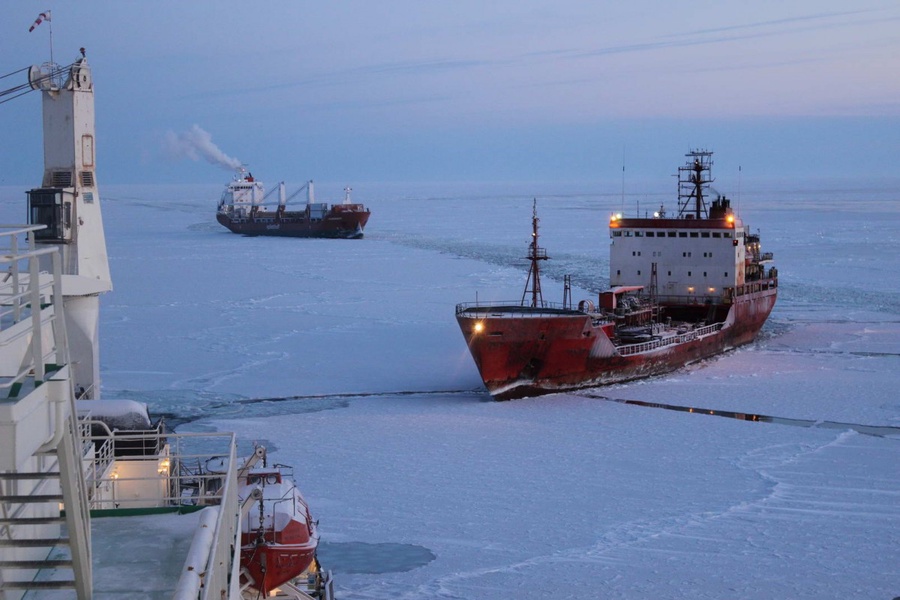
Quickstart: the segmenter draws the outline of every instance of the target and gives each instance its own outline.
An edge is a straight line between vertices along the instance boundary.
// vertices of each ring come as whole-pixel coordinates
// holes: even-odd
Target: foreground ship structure
[[[350,188],[345,188],[345,197],[343,203],[330,205],[316,202],[313,182],[309,181],[290,196],[286,196],[284,182],[266,193],[263,184],[247,172],[241,171],[240,175],[227,185],[219,203],[216,216],[219,223],[233,232],[250,236],[271,236],[356,239],[362,238],[371,212],[362,204],[350,202]],[[304,191],[308,192],[306,206],[300,210],[287,210],[287,203]],[[277,207],[267,209],[265,202],[276,189],[279,193]]]
[[[487,389],[497,399],[508,399],[613,383],[661,374],[752,341],[764,324],[775,303],[777,292],[777,270],[771,265],[772,254],[761,252],[759,235],[751,233],[724,196],[710,196],[711,151],[691,151],[686,165],[679,169],[679,205],[677,214],[669,216],[663,207],[651,216],[630,218],[617,214],[610,217],[610,289],[600,293],[596,300],[583,300],[573,307],[567,278],[562,305],[543,301],[539,265],[548,255],[538,244],[538,220],[535,212],[529,257],[531,268],[522,299],[519,303],[467,303],[456,305],[456,318]]]
[[[151,423],[145,403],[100,398],[99,359],[99,296],[112,289],[96,174],[93,77],[83,54],[66,68],[52,63],[29,69],[29,82],[0,92],[0,98],[28,90],[41,92],[43,112],[44,168],[41,186],[28,191],[27,224],[0,224],[0,407],[0,600],[174,597],[179,600],[246,600],[277,595],[282,598],[332,600],[333,586],[330,573],[321,571],[315,557],[318,538],[308,507],[283,466],[254,468],[264,453],[260,449],[240,466],[235,433],[167,433],[161,421]]]

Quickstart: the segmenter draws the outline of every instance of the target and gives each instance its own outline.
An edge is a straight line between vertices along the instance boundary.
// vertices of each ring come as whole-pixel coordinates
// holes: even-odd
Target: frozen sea
[[[458,301],[520,299],[526,276],[532,199],[537,198],[543,245],[551,257],[543,276],[545,299],[562,301],[562,275],[572,274],[575,300],[592,297],[607,284],[608,216],[612,211],[652,210],[663,201],[675,208],[668,188],[621,197],[614,184],[355,184],[354,198],[373,210],[365,239],[357,241],[237,237],[215,223],[213,212],[221,186],[105,186],[101,192],[114,289],[101,300],[103,397],[140,399],[183,431],[236,430],[244,451],[261,441],[280,462],[291,465],[320,525],[322,562],[334,571],[340,599],[683,598],[896,598],[900,589],[900,180],[745,182],[736,203],[745,221],[761,231],[764,250],[774,252],[781,279],[777,305],[756,343],[666,376],[632,383],[502,403],[489,401],[453,316]],[[24,189],[3,187],[0,203],[4,223],[24,215]],[[775,422],[743,421],[708,414],[712,410],[772,416]],[[340,199],[342,185],[318,184],[320,200]],[[692,412],[622,402],[628,400],[699,409]]]

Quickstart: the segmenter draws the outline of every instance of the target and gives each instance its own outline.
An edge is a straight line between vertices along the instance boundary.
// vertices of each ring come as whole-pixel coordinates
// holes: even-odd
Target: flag
[[[32,31],[45,20],[47,21],[51,21],[51,11],[49,10],[39,14],[39,15],[33,24],[29,29],[29,33]]]

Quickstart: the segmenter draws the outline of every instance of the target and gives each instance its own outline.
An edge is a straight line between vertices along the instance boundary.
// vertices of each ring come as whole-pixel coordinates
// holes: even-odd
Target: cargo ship
[[[249,236],[267,236],[356,239],[362,238],[371,212],[363,204],[350,202],[351,187],[345,188],[345,197],[343,203],[331,205],[315,202],[313,181],[309,181],[290,196],[286,198],[284,181],[267,193],[262,183],[242,169],[236,177],[227,185],[218,205],[216,216],[218,222],[233,232]],[[307,203],[302,210],[287,210],[287,202],[303,192],[307,191]],[[279,193],[279,200],[276,207],[267,208],[265,202],[276,189]]]
[[[652,215],[626,217],[619,213],[610,216],[610,289],[572,306],[570,279],[565,277],[563,303],[544,302],[540,282],[540,263],[548,258],[546,250],[538,246],[538,220],[535,208],[532,220],[532,240],[529,247],[530,270],[520,302],[466,303],[456,305],[456,318],[488,392],[496,399],[503,400],[609,384],[663,374],[754,340],[776,302],[778,280],[772,254],[761,252],[760,235],[752,233],[725,197],[711,191],[712,151],[698,150],[687,153],[687,163],[678,169],[678,211],[670,217],[663,206]]]

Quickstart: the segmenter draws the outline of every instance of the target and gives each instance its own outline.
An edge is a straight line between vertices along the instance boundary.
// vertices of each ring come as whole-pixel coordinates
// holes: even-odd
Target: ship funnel
[[[351,194],[352,188],[348,186],[344,188],[345,193],[345,197],[343,203],[346,204],[351,204]]]
[[[283,207],[286,203],[285,183],[283,181],[279,183],[279,205]]]
[[[315,201],[314,190],[314,184],[312,180],[309,180],[307,186],[307,203],[312,205]]]

